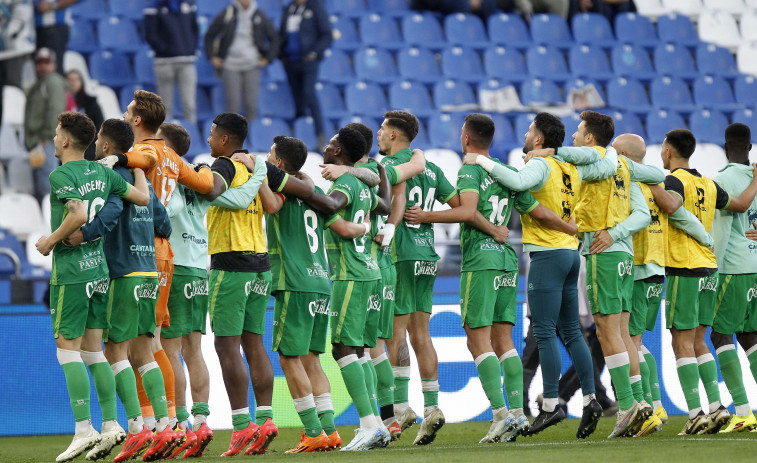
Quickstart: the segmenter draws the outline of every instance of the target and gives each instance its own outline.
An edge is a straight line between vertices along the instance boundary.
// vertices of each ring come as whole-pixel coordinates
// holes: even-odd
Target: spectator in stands
[[[67,110],[72,111],[81,112],[89,116],[96,126],[96,133],[99,133],[100,127],[104,120],[102,111],[96,97],[89,95],[86,91],[82,74],[77,70],[71,70],[65,74],[71,99],[67,104]],[[95,146],[94,142],[85,150],[85,159],[90,160],[95,160]]]
[[[477,15],[485,22],[488,17],[496,12],[495,0],[413,0],[411,4],[411,8],[417,10],[426,10],[439,12],[445,15],[456,13],[468,13]]]
[[[199,31],[196,12],[197,8],[194,0],[152,0],[149,7],[144,10],[145,39],[155,53],[154,64],[157,92],[161,97],[166,108],[166,119],[174,118],[174,85],[178,86],[183,118],[196,123],[196,107],[197,75],[195,51],[198,43]]]
[[[222,78],[225,96],[226,112],[240,113],[240,95],[244,95],[244,110],[248,123],[257,117],[257,102],[261,78],[261,70],[277,58],[279,46],[279,37],[274,25],[262,10],[258,8],[256,0],[232,0],[230,5],[219,13],[210,24],[204,40],[204,47],[206,55]]]
[[[324,52],[332,43],[332,32],[328,15],[322,0],[293,0],[284,10],[280,31],[282,43],[282,49],[281,58],[284,65],[296,108],[296,117],[306,116],[308,109],[313,119],[317,137],[318,147],[326,144],[322,115],[315,89],[318,76],[318,67]]]
[[[21,70],[24,62],[35,49],[35,32],[33,24],[33,8],[31,0],[0,0],[0,124],[2,120],[2,86],[7,85],[21,86]]]
[[[69,38],[69,26],[73,24],[70,7],[81,0],[34,0],[36,33],[36,45],[37,49],[45,47],[54,51],[56,58],[56,69],[61,73],[63,69],[63,57],[66,50]],[[57,118],[57,112],[54,116]]]
[[[38,80],[29,90],[26,102],[24,122],[25,131],[24,135],[26,148],[30,150],[29,160],[33,173],[34,193],[39,201],[50,191],[49,175],[58,165],[58,161],[54,155],[55,150],[53,140],[58,122],[58,115],[66,110],[66,95],[67,85],[65,79],[57,72],[56,53],[48,48],[40,48],[35,55],[36,72]]]
[[[571,0],[570,11],[570,17],[576,14],[590,12],[602,14],[607,17],[611,25],[614,25],[614,19],[617,14],[628,12],[636,12],[635,6],[631,0]]]
[[[515,8],[527,21],[534,13],[548,13],[558,15],[567,20],[570,7],[570,0],[497,0],[497,7],[502,10],[507,11],[511,11]]]

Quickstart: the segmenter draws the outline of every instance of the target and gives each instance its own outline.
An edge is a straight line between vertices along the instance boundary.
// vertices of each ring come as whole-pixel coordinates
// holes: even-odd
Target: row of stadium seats
[[[740,15],[750,8],[757,8],[757,0],[634,0],[634,3],[639,13],[653,18],[659,16],[670,13],[679,13],[696,19],[707,9],[718,9],[734,15]]]

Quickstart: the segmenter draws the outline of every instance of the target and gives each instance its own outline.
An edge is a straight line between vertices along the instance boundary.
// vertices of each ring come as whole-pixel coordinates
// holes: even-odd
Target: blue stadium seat
[[[223,2],[216,0],[197,0],[198,11],[198,15],[208,16],[212,19],[222,10],[228,6],[227,2]]]
[[[500,110],[495,106],[498,104],[498,100],[491,101],[487,101],[487,98],[496,98],[496,95],[491,95],[481,92],[487,92],[498,91],[514,84],[505,80],[493,78],[487,78],[481,80],[476,87],[476,93],[479,98],[479,102],[482,106],[482,110],[491,111]],[[488,105],[489,104],[493,105],[494,107],[490,109]]]
[[[562,103],[566,100],[561,95],[559,87],[552,81],[544,79],[533,78],[524,82],[521,87],[520,96],[521,102],[527,106],[531,104],[543,104]]]
[[[418,133],[412,142],[410,147],[424,150],[428,150],[436,147],[431,145],[427,131],[426,127],[422,119],[419,123],[419,129]],[[377,151],[377,145],[378,144],[374,143],[375,151]]]
[[[649,54],[642,46],[638,45],[622,44],[624,45],[616,45],[611,52],[612,67],[617,76],[630,77],[644,81],[649,81],[655,78],[657,74],[652,65]]]
[[[133,99],[134,91],[142,89],[147,89],[140,84],[130,84],[132,85],[127,85],[121,88],[118,93],[119,105],[120,108],[125,111],[128,105]]]
[[[525,59],[522,53],[513,47],[511,48],[503,46],[494,46],[486,49],[484,53],[484,68],[487,76],[498,78],[505,78],[511,81],[517,82],[521,82],[529,77],[527,70]]]
[[[314,151],[319,152],[323,147],[318,146],[316,133],[312,116],[307,116],[295,119],[293,127],[294,132],[293,136],[303,141],[310,151]],[[333,131],[327,131],[327,133],[333,133]]]
[[[327,82],[320,82],[316,84],[316,92],[323,115],[327,118],[337,119],[347,115],[347,111],[345,107],[344,99],[336,86]]]
[[[563,141],[563,145],[568,146],[573,146],[572,136],[576,131],[578,126],[582,120],[580,117],[579,113],[574,112],[565,115],[560,118],[565,128],[565,135]]]
[[[388,85],[398,80],[398,72],[392,56],[389,51],[379,48],[364,48],[357,51],[354,56],[353,60],[355,67],[355,75],[359,80],[373,81],[383,85]]]
[[[530,27],[531,37],[535,43],[554,46],[567,49],[573,45],[573,39],[568,28],[568,24],[562,17],[552,14],[536,14],[531,17]]]
[[[671,109],[683,113],[690,113],[696,109],[688,85],[680,78],[668,76],[660,76],[652,82],[650,88],[651,102],[656,107],[664,109]]]
[[[700,41],[697,32],[693,23],[687,16],[672,13],[666,15],[660,16],[657,21],[657,28],[660,40],[663,42],[672,42],[687,46],[693,47],[698,45]]]
[[[374,133],[378,131],[383,120],[379,120],[373,117],[369,116],[352,115],[350,116],[346,116],[342,118],[338,121],[338,127],[340,128],[350,123],[361,123],[373,129]],[[375,148],[375,141],[374,146]]]
[[[6,230],[0,229],[0,248],[6,248],[13,252],[18,257],[21,271],[30,266],[27,257],[26,252],[23,245],[16,236]],[[0,276],[4,277],[8,277],[15,274],[15,265],[12,259],[6,255],[0,253]]]
[[[273,81],[274,82],[279,82],[283,83],[287,82],[286,72],[281,61],[279,60],[275,60],[262,69],[261,81],[265,83]]]
[[[464,116],[459,113],[436,113],[429,119],[428,126],[429,140],[432,147],[437,148],[450,149],[456,151],[461,150],[460,141],[460,128],[464,120]]]
[[[345,98],[348,111],[352,114],[364,116],[374,116],[378,114],[384,114],[389,108],[386,97],[382,89],[376,83],[358,81],[347,86]]]
[[[590,78],[573,78],[564,84],[564,90],[565,98],[566,100],[571,89],[575,89],[579,90],[584,88],[589,85],[594,85],[595,88],[606,105],[607,103],[607,96],[605,91],[603,85],[596,81]]]
[[[690,130],[694,133],[698,142],[722,144],[724,140],[724,136],[725,130],[728,125],[728,121],[725,115],[721,112],[702,109],[691,114],[689,121]]]
[[[713,44],[700,44],[696,49],[696,61],[698,70],[703,74],[717,75],[728,78],[733,78],[740,75],[734,59],[734,55],[727,49]]]
[[[722,77],[712,76],[701,76],[694,80],[693,88],[694,100],[700,107],[728,112],[733,112],[745,106],[736,102],[731,86]]]
[[[221,84],[220,77],[216,75],[216,70],[207,58],[203,54],[197,58],[196,64],[198,77],[198,85],[205,86],[213,86]]]
[[[757,111],[749,108],[739,110],[734,113],[732,118],[732,122],[737,122],[742,123],[750,127],[751,131],[752,144],[757,144]]]
[[[757,77],[746,75],[740,75],[734,82],[734,91],[737,102],[753,108],[757,107]],[[757,126],[755,126],[755,132],[757,132]]]
[[[103,49],[118,50],[128,52],[135,52],[145,45],[141,41],[141,40],[134,23],[131,19],[121,18],[114,16],[102,17],[97,23],[97,33],[100,45]]]
[[[84,54],[88,54],[98,50],[99,48],[97,37],[93,23],[89,20],[81,19],[82,20],[77,20],[74,26],[69,28],[70,34],[69,41],[67,45],[68,49]]]
[[[252,121],[249,132],[247,142],[250,150],[256,152],[268,152],[273,142],[274,137],[281,135],[292,136],[292,131],[288,124],[283,120],[279,118],[262,117]]]
[[[338,15],[331,15],[330,19],[333,37],[332,48],[336,48],[344,50],[355,50],[361,46],[360,40],[354,20],[346,16]]]
[[[258,116],[279,117],[285,119],[293,119],[295,115],[295,108],[293,98],[289,86],[286,84],[271,82],[265,85],[261,85],[258,101]]]
[[[620,13],[615,18],[615,30],[618,42],[623,43],[627,43],[651,48],[657,45],[658,39],[656,30],[649,18],[643,15],[635,13]]]
[[[553,79],[557,81],[565,81],[570,77],[564,56],[557,48],[553,47],[540,45],[529,48],[526,54],[526,60],[528,69],[532,77]]]
[[[226,111],[225,100],[225,93],[221,83],[211,86],[209,91],[211,104],[216,114],[219,114]]]
[[[511,149],[522,145],[523,141],[523,134],[514,134],[512,122],[503,114],[493,112],[490,116],[495,124],[495,132],[494,137],[490,151],[494,156],[505,162],[507,154]]]
[[[656,69],[659,74],[676,76],[688,80],[696,78],[699,74],[695,67],[691,52],[684,46],[680,44],[670,43],[661,43],[654,49],[654,64]]]
[[[399,30],[396,19],[388,15],[381,15],[373,13],[361,16],[359,22],[359,27],[360,35],[363,45],[384,48],[392,50],[397,50],[405,45]]]
[[[78,19],[96,20],[106,15],[108,9],[105,0],[82,0],[70,6],[70,12],[76,23],[76,27],[78,27],[79,23]]]
[[[495,44],[522,49],[526,49],[532,45],[532,41],[529,34],[527,26],[521,17],[515,14],[511,14],[499,13],[488,17],[487,24],[489,37],[491,42]]]
[[[337,49],[331,49],[326,51],[324,58],[320,64],[318,77],[320,81],[327,81],[339,85],[345,85],[355,80],[355,74],[349,58],[345,52]]]
[[[397,63],[400,76],[404,79],[409,79],[428,84],[435,83],[443,79],[440,67],[433,53],[429,50],[425,48],[405,48],[399,51],[397,55]]]
[[[447,15],[444,20],[444,28],[447,41],[451,44],[480,49],[487,47],[489,42],[483,22],[479,17],[471,14],[461,13]]]
[[[326,0],[326,9],[330,12],[339,12],[339,14],[346,15],[352,17],[358,17],[363,15],[367,10],[367,5],[365,0]]]
[[[200,133],[197,124],[185,119],[171,119],[165,121],[183,126],[189,135],[191,142],[187,155],[190,158],[196,155],[204,152],[208,152],[208,147]]]
[[[445,49],[442,54],[441,63],[442,72],[445,78],[463,80],[471,83],[479,81],[484,73],[479,55],[472,48],[455,46]]]
[[[401,18],[408,14],[410,5],[408,0],[368,0],[370,10],[396,17]]]
[[[212,104],[207,91],[202,87],[198,86],[196,94],[196,118],[201,121],[203,120],[212,119],[219,113],[215,111]],[[174,101],[180,102],[180,99],[177,94]]]
[[[120,51],[113,51],[103,50],[94,53],[90,56],[89,63],[90,76],[94,79],[105,85],[118,88],[135,83],[135,79],[130,62],[126,54]]]
[[[520,113],[516,115],[514,122],[514,129],[516,136],[522,140],[525,136],[529,129],[530,125],[533,121],[537,113],[530,112],[528,113]]]
[[[609,48],[615,44],[615,38],[612,31],[611,26],[606,16],[596,13],[581,13],[573,16],[571,20],[571,28],[575,41],[582,44],[587,44]]]
[[[145,0],[137,0],[123,1],[113,0],[108,2],[111,15],[115,15],[124,18],[135,20],[143,20],[143,11],[145,7],[149,6],[149,2]]]
[[[609,106],[627,111],[631,111],[637,113],[643,113],[647,112],[651,109],[645,88],[638,80],[634,79],[620,77],[615,79],[610,80],[607,86],[607,93]]]
[[[213,119],[207,119],[201,126],[201,136],[205,137],[206,140],[208,136],[209,137],[213,122]],[[249,136],[249,127],[248,129],[248,138]],[[205,152],[207,153],[210,150],[208,149],[209,150]],[[245,145],[247,144],[246,142]]]
[[[154,53],[152,49],[148,47],[144,47],[134,54],[134,65],[136,81],[141,84],[155,84],[154,66],[153,63]]]
[[[616,136],[621,134],[628,133],[637,134],[646,140],[646,131],[645,131],[640,118],[635,114],[630,112],[610,111],[607,114],[614,118],[615,134]]]
[[[420,118],[425,118],[431,116],[436,110],[432,102],[428,91],[424,85],[408,81],[394,82],[389,89],[389,106],[395,109],[403,109],[408,111]]]
[[[438,19],[432,13],[415,13],[404,16],[401,21],[402,34],[406,43],[413,46],[420,46],[434,50],[439,50],[448,46]]]
[[[569,50],[569,61],[571,72],[574,76],[592,78],[601,81],[606,81],[614,77],[614,75],[606,54],[604,50],[598,46],[593,46],[582,44],[576,44]]]
[[[665,138],[665,134],[671,130],[679,128],[687,128],[682,116],[678,113],[674,111],[659,110],[655,110],[648,113],[646,120],[646,124],[648,139],[646,144],[660,144]]]
[[[435,105],[438,110],[446,112],[459,111],[470,109],[469,105],[476,105],[477,101],[473,92],[470,86],[463,82],[451,80],[435,83],[433,90],[433,100]]]

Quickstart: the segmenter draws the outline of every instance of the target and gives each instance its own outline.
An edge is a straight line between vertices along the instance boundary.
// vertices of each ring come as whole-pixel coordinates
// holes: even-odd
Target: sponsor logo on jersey
[[[56,196],[57,195],[60,195],[74,191],[75,188],[71,186],[63,186],[55,191]]]
[[[618,263],[618,270],[619,276],[623,277],[625,275],[632,275],[633,269],[633,261],[631,260],[628,260]]]
[[[757,285],[756,285],[752,287],[747,291],[747,298],[748,302],[752,302],[751,301],[756,295],[757,297]]]
[[[309,312],[314,318],[318,314],[329,315],[328,299],[322,298],[310,302],[308,308],[309,308]]]
[[[144,206],[134,205],[135,211],[138,214],[149,214],[149,208],[148,206]]]
[[[318,263],[314,263],[314,266],[307,269],[308,276],[320,278],[324,278],[328,279],[329,275],[327,269],[323,268]]]
[[[98,280],[87,283],[85,289],[88,297],[90,298],[96,293],[107,294],[109,287],[110,282],[108,278],[104,278],[99,280]]]
[[[380,311],[381,307],[381,299],[377,294],[373,294],[369,296],[367,310],[368,311],[374,310],[375,311]]]
[[[159,289],[159,285],[152,283],[144,283],[134,287],[134,295],[135,301],[139,301],[141,299],[150,299],[154,300],[157,299]]]
[[[393,301],[395,300],[394,293],[394,286],[390,285],[384,285],[383,288],[382,295],[384,300],[389,300]]]
[[[366,267],[369,270],[374,270],[379,268],[375,260],[370,256],[366,256],[366,261],[365,259]]]
[[[655,284],[648,287],[646,296],[648,300],[653,298],[660,297],[661,297],[663,288],[663,284]]]
[[[185,232],[185,233],[182,234],[182,238],[186,241],[188,241],[192,243],[193,244],[200,246],[207,246],[208,244],[207,240],[204,238],[195,236]]]
[[[167,286],[169,273],[165,272],[158,272],[159,284],[159,285],[164,287]]]
[[[77,189],[81,196],[85,196],[87,193],[98,190],[99,191],[105,192],[106,188],[106,183],[101,180],[93,180],[78,187]]]
[[[437,177],[434,171],[427,167],[424,171],[424,175],[425,175],[431,178],[435,181]]]
[[[716,291],[718,282],[718,277],[707,276],[709,277],[703,277],[699,279],[699,291]]]
[[[99,250],[90,252],[84,255],[82,259],[78,262],[80,270],[89,270],[94,269],[100,267],[103,263],[103,257],[100,251]]]
[[[416,261],[414,267],[414,276],[423,275],[429,275],[436,276],[437,272],[437,262],[420,261]]]
[[[245,293],[248,297],[252,293],[264,296],[268,294],[268,289],[270,282],[263,280],[257,279],[253,281],[247,281],[245,284]]]
[[[154,246],[148,245],[130,245],[130,252],[139,256],[151,256],[155,254]]]
[[[184,294],[186,299],[190,299],[198,295],[203,295],[207,296],[209,294],[208,287],[208,281],[204,279],[195,280],[184,285]]]
[[[488,240],[480,243],[480,250],[485,251],[504,251],[504,247],[501,243],[494,242],[490,239]]]
[[[362,202],[362,200],[370,199],[371,195],[370,194],[370,190],[368,189],[361,189],[359,194],[359,198]]]
[[[493,283],[494,283],[494,291],[502,287],[516,287],[517,283],[516,282],[516,272],[511,272],[509,273],[495,276]]]

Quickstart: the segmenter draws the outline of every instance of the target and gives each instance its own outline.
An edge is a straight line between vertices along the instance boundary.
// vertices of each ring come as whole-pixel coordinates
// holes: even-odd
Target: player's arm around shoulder
[[[149,169],[156,166],[158,162],[158,154],[154,147],[150,144],[144,143],[137,146],[131,151],[124,153],[128,163],[125,165],[132,168]]]
[[[139,206],[148,206],[150,202],[150,189],[143,170],[136,167],[133,171],[135,179],[133,187],[127,188],[127,193],[121,197]],[[119,175],[118,177],[125,182]]]
[[[49,235],[40,237],[36,244],[37,251],[44,255],[48,255],[52,251],[56,244],[60,242],[87,222],[88,215],[81,200],[77,199],[69,199],[65,205],[67,213],[60,226]]]
[[[211,192],[215,186],[215,177],[211,171],[206,165],[198,166],[196,170],[181,160],[177,154],[170,152],[169,156],[174,163],[178,166],[178,176],[177,181],[181,184],[201,194],[205,194]]]
[[[757,163],[752,164],[753,171],[752,172],[752,180],[748,187],[738,196],[730,195],[730,200],[724,208],[731,211],[741,213],[745,212],[748,210],[757,194]],[[722,190],[717,184],[716,182],[716,187]]]
[[[274,193],[266,183],[263,183],[260,187],[258,194],[265,213],[271,215],[275,214],[281,210],[285,202],[284,194]]]

